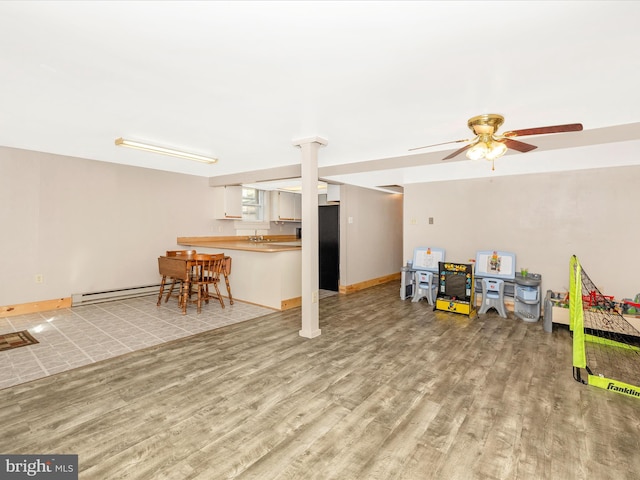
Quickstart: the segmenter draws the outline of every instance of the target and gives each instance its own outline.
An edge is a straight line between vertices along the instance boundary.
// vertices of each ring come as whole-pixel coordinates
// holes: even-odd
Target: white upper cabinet
[[[301,195],[293,193],[280,191],[271,191],[271,221],[282,221],[301,222],[301,204],[302,202]]]
[[[327,201],[335,202],[339,202],[340,200],[340,185],[331,184],[327,184]]]
[[[223,187],[214,187],[214,219],[225,219],[242,220],[242,186],[225,186]]]

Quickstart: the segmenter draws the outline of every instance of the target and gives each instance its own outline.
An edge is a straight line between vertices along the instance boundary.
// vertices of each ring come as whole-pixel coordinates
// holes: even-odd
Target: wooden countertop
[[[265,253],[270,253],[288,251],[301,251],[301,241],[293,237],[284,236],[278,237],[273,237],[266,237],[265,241],[254,242],[242,237],[178,237],[177,244],[183,246],[193,247],[197,250],[198,247],[204,247],[218,249],[238,250]]]

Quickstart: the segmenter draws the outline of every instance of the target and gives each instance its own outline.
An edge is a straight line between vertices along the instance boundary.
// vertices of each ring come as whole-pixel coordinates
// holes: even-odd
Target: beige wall
[[[476,250],[499,250],[515,252],[517,268],[524,266],[543,275],[543,290],[566,290],[568,286],[568,266],[571,255],[577,255],[589,276],[604,294],[614,295],[618,299],[631,297],[640,292],[640,216],[640,166],[624,167],[455,181],[405,185],[404,212],[404,260],[410,259],[415,246],[445,247],[447,260],[465,262],[475,257]],[[428,225],[428,217],[434,217],[434,225]]]
[[[347,286],[399,272],[403,263],[402,258],[402,195],[385,193],[369,189],[348,185],[341,185],[340,195],[340,285]]]
[[[207,178],[4,147],[0,147],[0,242],[3,254],[0,259],[0,306],[64,298],[73,294],[154,284],[158,284],[157,255],[176,247],[177,236],[235,235],[234,221],[213,220],[213,191]],[[341,194],[341,250],[341,284],[349,285],[398,272],[402,263],[402,197],[346,185]],[[272,225],[269,234],[292,234],[298,224]],[[35,284],[36,273],[44,275],[44,284]],[[351,225],[346,222],[349,216],[355,220]]]
[[[638,210],[640,203],[640,166],[406,185],[404,198],[346,184],[341,189],[341,238],[340,283],[347,286],[397,272],[417,246],[431,245],[446,248],[448,260],[466,262],[480,249],[496,249],[516,252],[518,265],[543,274],[543,289],[564,290],[568,285],[568,261],[572,254],[578,255],[585,269],[602,291],[620,298],[631,297],[640,292],[638,244],[640,233]],[[212,219],[213,192],[205,178],[16,149],[0,147],[0,244],[3,254],[0,258],[0,306],[67,297],[71,294],[158,283],[156,256],[167,249],[176,247],[176,236],[234,235],[233,222]],[[44,274],[44,284],[35,284],[35,274]],[[434,217],[434,225],[427,225],[428,217]]]
[[[212,191],[206,178],[8,148],[0,148],[0,214],[2,255],[0,259],[0,305],[9,305],[67,297],[79,293],[158,283],[157,256],[167,249],[175,248],[177,236],[233,234],[233,224],[212,219]],[[44,274],[44,284],[35,284],[35,274]],[[226,233],[218,233],[218,226],[224,227]]]

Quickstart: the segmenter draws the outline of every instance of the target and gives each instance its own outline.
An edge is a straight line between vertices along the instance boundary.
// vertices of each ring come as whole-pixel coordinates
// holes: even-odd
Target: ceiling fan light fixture
[[[182,151],[170,148],[162,147],[126,139],[119,138],[115,140],[115,146],[121,146],[155,153],[165,155],[196,161],[207,164],[213,164],[217,162],[217,158],[200,155]]]
[[[507,149],[505,144],[494,140],[491,144],[489,149],[485,155],[486,160],[494,160],[500,157],[506,153]]]
[[[470,160],[479,160],[485,157],[489,151],[486,143],[482,141],[477,142],[477,143],[467,150],[466,155]]]
[[[466,152],[466,157],[471,160],[479,160],[484,158],[492,162],[492,171],[494,160],[504,155],[510,149],[523,153],[531,151],[538,147],[515,139],[514,137],[569,132],[578,132],[583,130],[582,124],[578,123],[514,130],[500,134],[496,133],[504,121],[504,116],[497,114],[484,114],[470,118],[467,124],[476,137],[470,140],[463,139],[440,143],[409,149],[410,151],[442,145],[465,142],[466,145],[447,155],[441,160],[446,161]]]

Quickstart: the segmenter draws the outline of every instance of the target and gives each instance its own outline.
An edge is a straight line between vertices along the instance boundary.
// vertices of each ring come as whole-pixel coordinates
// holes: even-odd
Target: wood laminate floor
[[[320,301],[322,335],[311,340],[300,337],[300,309],[279,312],[0,390],[0,454],[78,453],[81,479],[302,479],[379,480],[396,479],[640,479],[640,400],[576,383],[572,378],[570,337],[567,329],[545,334],[540,323],[532,324],[490,313],[474,319],[432,310],[425,302],[415,303],[398,299],[398,284],[391,283],[346,296],[331,296]]]

